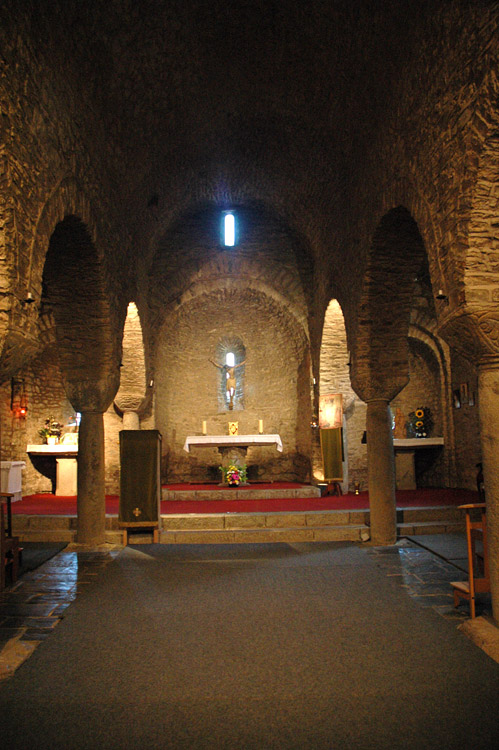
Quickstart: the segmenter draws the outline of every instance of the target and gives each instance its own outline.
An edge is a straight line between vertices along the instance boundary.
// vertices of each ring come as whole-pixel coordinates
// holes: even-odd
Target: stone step
[[[161,516],[161,543],[213,543],[255,541],[366,541],[369,537],[370,513],[365,510],[349,511],[320,511],[253,513],[189,514],[171,514]],[[424,508],[397,510],[397,526],[399,536],[423,534],[454,533],[464,530],[464,520],[459,509],[452,507]],[[13,533],[23,541],[75,541],[76,536],[77,520],[75,516],[28,516],[14,515],[13,520]],[[121,544],[122,536],[117,516],[107,516],[106,521],[106,542]],[[133,543],[140,543],[139,539],[152,541],[152,536],[141,530],[134,532]]]
[[[321,496],[321,492],[319,487],[311,485],[307,485],[293,488],[280,488],[273,489],[269,488],[263,489],[255,486],[231,488],[229,489],[216,485],[212,489],[194,490],[169,490],[163,487],[162,490],[162,501],[184,501],[229,500],[242,499],[246,500],[259,499],[259,500],[276,498],[281,499],[304,498],[317,498]]]
[[[301,527],[276,527],[217,530],[198,529],[200,530],[162,531],[160,537],[160,544],[216,544],[239,543],[277,543],[343,541],[367,541],[369,537],[368,527],[361,525],[353,525],[349,526]]]

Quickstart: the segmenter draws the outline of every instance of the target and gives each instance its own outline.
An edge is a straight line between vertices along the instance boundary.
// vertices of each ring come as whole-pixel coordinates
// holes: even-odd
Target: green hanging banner
[[[324,481],[343,481],[343,469],[342,465],[343,457],[343,451],[342,428],[336,428],[332,429],[320,429],[320,437],[324,475]]]

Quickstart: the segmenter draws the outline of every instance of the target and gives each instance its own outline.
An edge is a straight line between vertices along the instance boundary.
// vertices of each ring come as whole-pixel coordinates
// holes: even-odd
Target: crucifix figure
[[[228,407],[231,411],[233,408],[233,399],[236,387],[236,383],[235,370],[239,368],[245,364],[246,360],[245,360],[237,365],[219,364],[210,359],[209,361],[215,366],[225,372],[226,382],[226,392],[229,403]]]

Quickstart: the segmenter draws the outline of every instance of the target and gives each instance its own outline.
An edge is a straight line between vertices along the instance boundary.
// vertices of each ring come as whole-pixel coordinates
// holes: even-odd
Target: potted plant
[[[246,466],[232,464],[226,467],[222,466],[219,467],[222,473],[223,483],[229,486],[238,486],[241,484],[245,484],[247,480],[247,473]]]
[[[39,435],[43,438],[44,443],[52,444],[56,444],[58,441],[62,431],[62,424],[57,421],[51,416],[46,419],[43,427],[38,431]]]
[[[426,438],[430,434],[434,424],[432,414],[430,408],[426,407],[420,407],[409,414],[409,427],[414,436],[418,438]]]

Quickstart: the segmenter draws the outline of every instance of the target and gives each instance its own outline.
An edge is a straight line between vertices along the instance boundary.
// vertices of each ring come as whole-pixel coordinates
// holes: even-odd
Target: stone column
[[[499,626],[499,356],[493,355],[482,359],[479,363],[479,400],[479,413],[484,483],[487,506],[487,524],[492,608],[494,621]]]
[[[138,413],[134,411],[125,411],[123,414],[123,430],[140,430],[140,419]]]
[[[366,430],[367,436],[368,478],[371,528],[371,542],[378,545],[390,545],[395,543],[397,535],[396,520],[395,475],[395,467],[391,418],[388,399],[369,399],[367,406]]]
[[[77,501],[78,524],[77,539],[78,543],[89,545],[97,545],[105,542],[105,475],[104,452],[104,430],[103,413],[94,411],[82,411],[79,432],[78,472],[77,483],[78,492]]]

